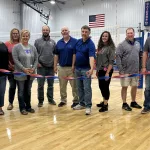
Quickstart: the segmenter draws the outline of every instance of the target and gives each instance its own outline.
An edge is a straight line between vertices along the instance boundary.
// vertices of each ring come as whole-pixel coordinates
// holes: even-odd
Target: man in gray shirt
[[[132,110],[126,102],[127,93],[127,89],[130,84],[131,87],[131,95],[132,101],[130,106],[134,108],[136,108],[141,109],[142,107],[136,103],[136,96],[138,81],[138,76],[130,77],[131,78],[127,77],[130,75],[139,73],[139,62],[140,46],[139,42],[135,41],[134,37],[135,33],[133,28],[128,28],[126,31],[126,38],[123,42],[118,45],[116,52],[116,62],[119,70],[119,74],[123,76],[125,78],[121,78],[121,85],[122,87],[121,94],[123,102],[122,109],[124,109],[128,111],[130,111]]]
[[[54,54],[55,46],[56,44],[54,40],[50,38],[50,30],[49,26],[46,25],[42,27],[42,37],[36,40],[34,45],[35,45],[36,48],[38,53],[38,64],[37,73],[44,76],[53,76],[54,74],[54,68],[53,70],[54,62],[54,57],[53,52]],[[44,96],[44,88],[45,78],[39,78],[38,81],[38,98],[39,102],[38,107],[42,107],[43,106]],[[56,104],[53,97],[53,89],[54,79],[50,79],[48,80],[47,81],[48,85],[47,92],[47,96],[49,104],[56,105]]]

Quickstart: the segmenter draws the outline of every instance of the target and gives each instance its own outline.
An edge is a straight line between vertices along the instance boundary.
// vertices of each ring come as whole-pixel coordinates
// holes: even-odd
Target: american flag
[[[103,27],[105,26],[105,14],[99,14],[95,15],[90,15],[89,18],[89,26],[90,28]]]

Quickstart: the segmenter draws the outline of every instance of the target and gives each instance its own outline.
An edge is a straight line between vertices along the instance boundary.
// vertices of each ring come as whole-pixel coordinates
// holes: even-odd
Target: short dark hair
[[[87,30],[91,31],[90,27],[86,25],[85,25],[81,27],[81,31],[83,29],[89,29]]]
[[[50,27],[47,25],[43,25],[45,26],[42,26],[42,31],[43,29],[43,27],[47,27],[48,27],[48,28],[50,32]]]
[[[135,32],[134,28],[130,27],[126,29],[126,34],[127,32],[127,30],[133,30],[133,32]]]

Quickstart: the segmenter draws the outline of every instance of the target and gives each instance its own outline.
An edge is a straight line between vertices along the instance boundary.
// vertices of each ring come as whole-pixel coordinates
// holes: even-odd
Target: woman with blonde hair
[[[9,71],[12,71],[13,73],[14,69],[14,62],[12,56],[12,50],[14,46],[20,42],[20,32],[17,28],[13,28],[10,32],[10,40],[6,42],[5,43],[6,47],[7,45],[8,53],[9,62],[8,67]],[[14,79],[14,75],[12,74],[8,76],[9,84],[9,104],[7,108],[7,110],[12,110],[13,108],[13,104],[16,88],[16,80]]]
[[[26,74],[26,76],[16,76],[15,74],[15,79],[17,80],[18,92],[18,96],[19,106],[21,114],[26,115],[29,113],[27,112],[33,113],[35,112],[33,108],[32,110],[31,103],[31,91],[32,83],[34,78],[29,75],[35,73],[35,70],[37,66],[38,62],[38,57],[36,48],[32,45],[28,43],[28,42],[30,38],[30,32],[27,30],[22,30],[21,33],[21,43],[18,44],[14,46],[12,53],[13,58],[15,65],[15,71],[18,72],[22,72]]]

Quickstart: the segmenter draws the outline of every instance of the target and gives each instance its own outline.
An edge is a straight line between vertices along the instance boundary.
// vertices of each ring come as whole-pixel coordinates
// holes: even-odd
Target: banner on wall
[[[148,2],[145,2],[145,7],[144,20],[144,26],[150,26],[150,1],[146,1]]]

